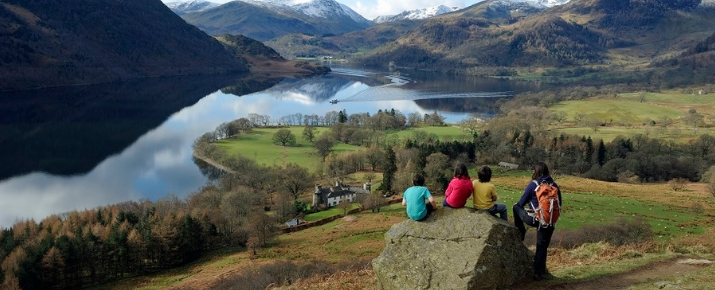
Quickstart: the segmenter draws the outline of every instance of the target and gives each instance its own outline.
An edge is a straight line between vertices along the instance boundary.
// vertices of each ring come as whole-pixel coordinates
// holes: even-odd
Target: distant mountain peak
[[[181,15],[189,13],[197,12],[213,8],[219,6],[220,4],[202,0],[192,0],[188,1],[184,1],[170,2],[164,4],[178,15]]]
[[[551,7],[565,4],[569,2],[571,0],[500,0],[497,2],[506,2],[510,3],[515,4],[525,3],[537,8],[547,8]]]
[[[426,19],[435,16],[455,11],[461,9],[458,7],[450,7],[443,5],[436,6],[424,8],[406,11],[396,15],[379,16],[372,21],[376,23],[392,22],[405,19],[414,20]]]
[[[237,0],[247,3],[271,9],[284,10],[298,12],[311,17],[330,18],[337,16],[341,16],[348,17],[358,22],[364,23],[369,22],[364,18],[348,7],[333,0]]]

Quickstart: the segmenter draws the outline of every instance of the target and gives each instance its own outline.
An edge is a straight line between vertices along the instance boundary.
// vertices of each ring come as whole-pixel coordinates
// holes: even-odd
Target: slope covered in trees
[[[89,84],[117,81],[140,77],[150,77],[174,75],[190,75],[247,72],[246,63],[226,52],[219,42],[184,21],[172,12],[159,0],[128,0],[122,1],[104,0],[90,1],[8,0],[0,3],[0,61],[3,68],[0,72],[0,90],[7,90],[54,86]]]

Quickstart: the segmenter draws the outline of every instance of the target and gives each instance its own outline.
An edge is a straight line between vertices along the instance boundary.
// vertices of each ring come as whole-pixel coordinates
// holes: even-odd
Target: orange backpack
[[[560,210],[561,202],[558,195],[559,190],[555,185],[544,182],[540,184],[536,181],[533,181],[537,186],[535,190],[536,195],[539,206],[533,209],[536,217],[540,224],[540,227],[549,227],[555,225],[560,215]],[[533,208],[533,204],[530,204]]]

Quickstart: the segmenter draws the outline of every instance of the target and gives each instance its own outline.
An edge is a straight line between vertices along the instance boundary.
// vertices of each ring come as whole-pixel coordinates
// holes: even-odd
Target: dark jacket
[[[527,203],[531,203],[530,208],[538,208],[538,202],[535,190],[538,185],[532,181],[526,187],[522,196],[516,204],[521,207],[524,207]],[[544,183],[542,182],[548,183],[553,185],[559,189],[558,191],[559,205],[562,206],[562,199],[561,192],[559,187],[549,175],[544,177],[540,177],[535,180],[539,183]]]

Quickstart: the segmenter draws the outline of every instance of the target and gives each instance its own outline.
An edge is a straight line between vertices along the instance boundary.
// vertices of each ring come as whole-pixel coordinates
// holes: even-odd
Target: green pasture
[[[654,93],[652,92],[630,93],[620,94],[623,99],[636,102],[640,102],[641,94],[644,98],[644,103],[658,103],[675,105],[694,106],[701,106],[706,105],[711,107],[715,105],[715,94],[709,94],[703,95],[675,92],[667,92]]]
[[[273,144],[272,138],[275,133],[282,128],[256,128],[250,133],[241,135],[237,138],[219,140],[215,144],[230,155],[239,155],[256,160],[260,164],[272,166],[282,166],[289,163],[295,163],[308,168],[317,168],[320,164],[322,160],[317,154],[311,143],[303,139],[302,134],[304,126],[294,126],[292,127],[287,127],[296,137],[296,144],[293,146],[288,146],[284,147],[279,145]],[[414,128],[388,133],[388,135],[395,135],[401,139],[414,137],[414,131],[422,131],[429,134],[434,134],[441,140],[450,139],[460,139],[467,138],[469,135],[457,127],[451,126],[443,127],[428,127]],[[338,142],[332,149],[333,153],[339,154],[342,152],[348,152],[357,150],[363,147],[350,145]],[[331,129],[327,127],[316,127],[316,137],[323,132]]]
[[[600,99],[591,99],[560,102],[549,109],[556,111],[562,111],[567,113],[567,120],[573,122],[577,113],[584,113],[587,118],[591,117],[606,123],[635,124],[642,124],[646,119],[657,120],[666,117],[674,120],[685,115],[687,111],[682,111],[671,107],[645,102],[641,102],[627,98],[620,99],[616,98]]]
[[[605,194],[563,191],[563,210],[557,226],[561,229],[576,229],[586,226],[592,226],[612,224],[619,218],[632,218],[638,216],[644,218],[651,226],[655,234],[655,241],[666,241],[676,237],[691,235],[696,235],[704,233],[704,227],[692,225],[694,221],[708,220],[701,214],[697,214],[687,207],[675,207],[652,202],[640,201],[632,198],[620,197]],[[516,189],[497,186],[497,191],[499,198],[499,202],[504,203],[510,207],[517,202],[523,193],[523,189]],[[470,200],[467,206],[471,206]],[[511,210],[508,215],[512,215]]]
[[[626,128],[624,127],[599,127],[596,133],[592,128],[580,127],[572,127],[570,128],[560,128],[552,130],[558,134],[571,134],[579,136],[589,136],[594,140],[602,139],[606,144],[619,136],[622,136],[628,138],[640,134],[653,138],[657,138],[663,140],[672,140],[680,143],[684,143],[710,131],[701,128],[697,131],[693,131],[692,129],[676,128],[668,128],[664,129],[656,127]]]
[[[411,128],[405,130],[395,131],[388,134],[392,134],[397,135],[400,139],[404,139],[409,138],[414,139],[415,133],[418,131],[426,133],[429,135],[434,135],[440,140],[452,139],[453,140],[463,140],[467,137],[471,141],[471,134],[462,130],[462,129],[456,126],[431,126],[427,127],[423,127]]]
[[[250,133],[241,135],[237,138],[227,139],[221,140],[215,143],[220,148],[231,155],[241,155],[245,157],[253,159],[260,164],[272,166],[283,166],[289,163],[295,163],[308,168],[317,168],[320,164],[322,160],[317,154],[311,143],[303,139],[302,134],[304,127],[298,126],[288,128],[296,137],[296,144],[293,146],[288,146],[284,147],[279,145],[273,144],[273,135],[279,130],[284,128],[256,128]],[[332,152],[356,151],[359,147],[341,143],[337,143]],[[316,130],[316,135],[320,135],[324,131],[330,129],[321,127]]]

